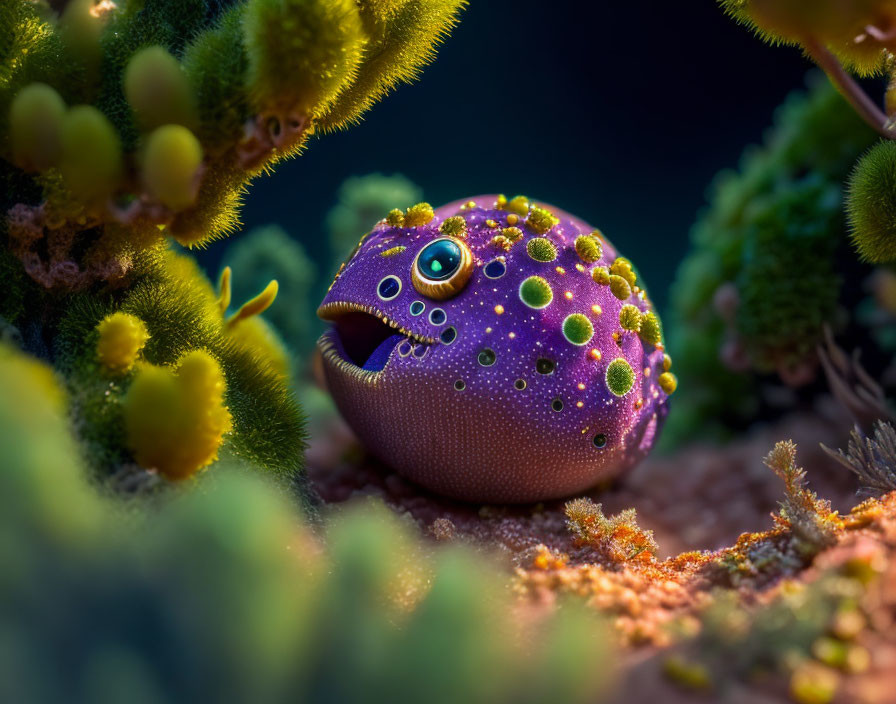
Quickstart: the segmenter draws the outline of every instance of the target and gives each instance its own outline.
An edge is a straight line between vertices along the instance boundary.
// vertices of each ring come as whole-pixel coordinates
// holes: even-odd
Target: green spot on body
[[[628,393],[631,389],[634,383],[635,377],[633,369],[625,359],[621,358],[616,358],[607,367],[605,378],[609,390],[615,395],[621,397]]]
[[[543,278],[539,276],[530,276],[521,283],[519,290],[519,296],[522,302],[531,308],[538,309],[542,309],[546,307],[551,303],[553,296],[552,290],[549,283]]]
[[[587,344],[593,336],[594,332],[593,326],[589,319],[582,314],[577,313],[567,316],[563,322],[563,333],[565,338],[571,343],[579,346]]]
[[[541,237],[537,237],[528,241],[526,246],[528,255],[533,259],[540,262],[550,262],[557,258],[557,248],[550,240]]]

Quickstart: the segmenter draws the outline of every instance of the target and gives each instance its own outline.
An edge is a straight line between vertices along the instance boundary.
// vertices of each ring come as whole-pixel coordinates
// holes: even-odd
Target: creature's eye
[[[442,237],[428,244],[419,252],[412,266],[412,279],[414,287],[419,293],[436,300],[448,299],[461,291],[469,280],[473,269],[473,257],[467,245],[461,240],[451,237]]]

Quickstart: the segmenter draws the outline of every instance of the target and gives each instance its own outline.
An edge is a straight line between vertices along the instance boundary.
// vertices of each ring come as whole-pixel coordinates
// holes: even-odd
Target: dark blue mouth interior
[[[405,338],[401,335],[396,333],[379,344],[364,363],[362,369],[369,371],[381,371],[385,366],[392,351],[399,342]]]
[[[405,337],[374,315],[361,312],[353,312],[341,316],[334,321],[334,328],[339,339],[346,360],[367,371],[380,371],[384,369],[393,350]]]

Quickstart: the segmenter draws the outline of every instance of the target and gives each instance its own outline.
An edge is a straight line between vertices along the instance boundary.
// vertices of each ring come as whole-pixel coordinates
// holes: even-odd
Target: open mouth
[[[332,323],[332,328],[320,341],[323,354],[343,365],[349,365],[365,372],[376,374],[384,369],[397,346],[405,340],[415,346],[435,344],[435,339],[422,336],[405,329],[376,309],[358,304],[337,302],[327,304],[318,310],[319,317]]]

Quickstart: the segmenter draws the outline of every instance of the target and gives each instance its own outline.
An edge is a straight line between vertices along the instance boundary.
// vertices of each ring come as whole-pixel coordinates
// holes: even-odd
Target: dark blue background
[[[473,0],[456,29],[417,83],[403,87],[371,110],[361,125],[342,133],[313,137],[304,156],[280,165],[274,175],[258,179],[251,189],[243,214],[245,228],[278,221],[322,262],[328,258],[323,222],[342,180],[353,174],[401,172],[420,185],[432,205],[483,192],[522,193],[573,212],[603,230],[641,269],[658,304],[664,305],[676,265],[686,252],[689,228],[703,202],[707,186],[718,169],[735,166],[744,146],[760,139],[776,108],[790,90],[802,87],[809,64],[796,49],[768,47],[723,15],[712,0],[680,2],[541,2],[537,0]],[[216,273],[224,246],[218,242],[202,255],[203,264]]]

